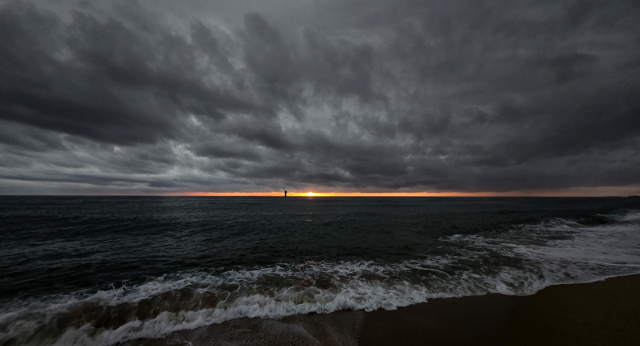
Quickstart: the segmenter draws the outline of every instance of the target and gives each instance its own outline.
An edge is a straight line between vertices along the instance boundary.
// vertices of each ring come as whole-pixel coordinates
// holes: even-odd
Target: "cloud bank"
[[[116,1],[97,6],[85,1],[0,1],[0,194],[151,194],[195,192],[306,190],[379,192],[450,191],[463,192],[548,191],[577,188],[640,186],[640,5],[635,1],[333,1],[184,1],[179,6],[169,1]]]

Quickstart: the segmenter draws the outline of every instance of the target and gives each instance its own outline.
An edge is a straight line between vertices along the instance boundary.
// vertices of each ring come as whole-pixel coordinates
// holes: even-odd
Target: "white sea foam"
[[[634,211],[630,211],[630,212],[620,215],[612,216],[612,218],[618,221],[627,221],[629,222],[640,221],[640,212]]]
[[[498,293],[512,295],[528,295],[552,284],[586,282],[613,276],[640,273],[640,212],[632,211],[614,218],[619,222],[595,226],[587,226],[568,220],[556,219],[536,225],[524,225],[507,232],[450,236],[440,240],[448,251],[436,255],[425,254],[419,258],[391,263],[379,263],[368,261],[334,262],[307,262],[296,265],[284,264],[260,268],[244,268],[218,273],[186,273],[163,276],[139,285],[110,289],[88,295],[79,293],[38,302],[0,311],[0,344],[11,342],[20,345],[112,345],[123,341],[146,337],[157,338],[179,330],[192,329],[243,317],[259,317],[278,318],[295,314],[324,313],[348,309],[369,311],[381,308],[390,309],[425,302],[429,299]],[[155,312],[142,317],[140,310],[151,304]]]

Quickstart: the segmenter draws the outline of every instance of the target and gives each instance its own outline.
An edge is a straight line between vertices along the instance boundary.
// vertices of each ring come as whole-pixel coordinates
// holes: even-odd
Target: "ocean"
[[[434,299],[499,293],[509,295],[530,295],[550,285],[590,282],[614,276],[640,273],[640,198],[362,198],[156,197],[0,197],[0,345],[112,345],[144,339],[162,339],[174,332],[199,328],[245,317],[276,319],[293,315],[354,310],[394,309]]]

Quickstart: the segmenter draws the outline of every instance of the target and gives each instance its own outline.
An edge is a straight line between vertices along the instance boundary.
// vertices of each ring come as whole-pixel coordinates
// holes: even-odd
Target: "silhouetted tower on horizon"
[[[284,193],[284,197],[287,197],[287,192],[285,189]]]

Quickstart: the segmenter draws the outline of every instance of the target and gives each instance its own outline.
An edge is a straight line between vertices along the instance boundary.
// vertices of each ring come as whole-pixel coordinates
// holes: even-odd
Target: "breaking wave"
[[[589,282],[615,276],[640,273],[640,211],[628,211],[613,215],[605,215],[609,222],[594,225],[565,219],[555,219],[534,225],[519,225],[505,232],[489,232],[473,235],[455,235],[439,239],[428,254],[415,254],[414,258],[395,262],[355,261],[319,262],[310,261],[296,264],[283,264],[265,267],[220,269],[209,272],[183,272],[150,279],[144,284],[116,287],[92,293],[78,292],[69,295],[44,297],[38,300],[10,302],[0,309],[0,344],[23,345],[110,345],[139,338],[158,338],[179,330],[192,329],[243,317],[278,318],[294,314],[323,313],[349,309],[370,311],[381,308],[391,309],[424,302],[429,299],[498,293],[512,295],[527,295],[553,284]]]

